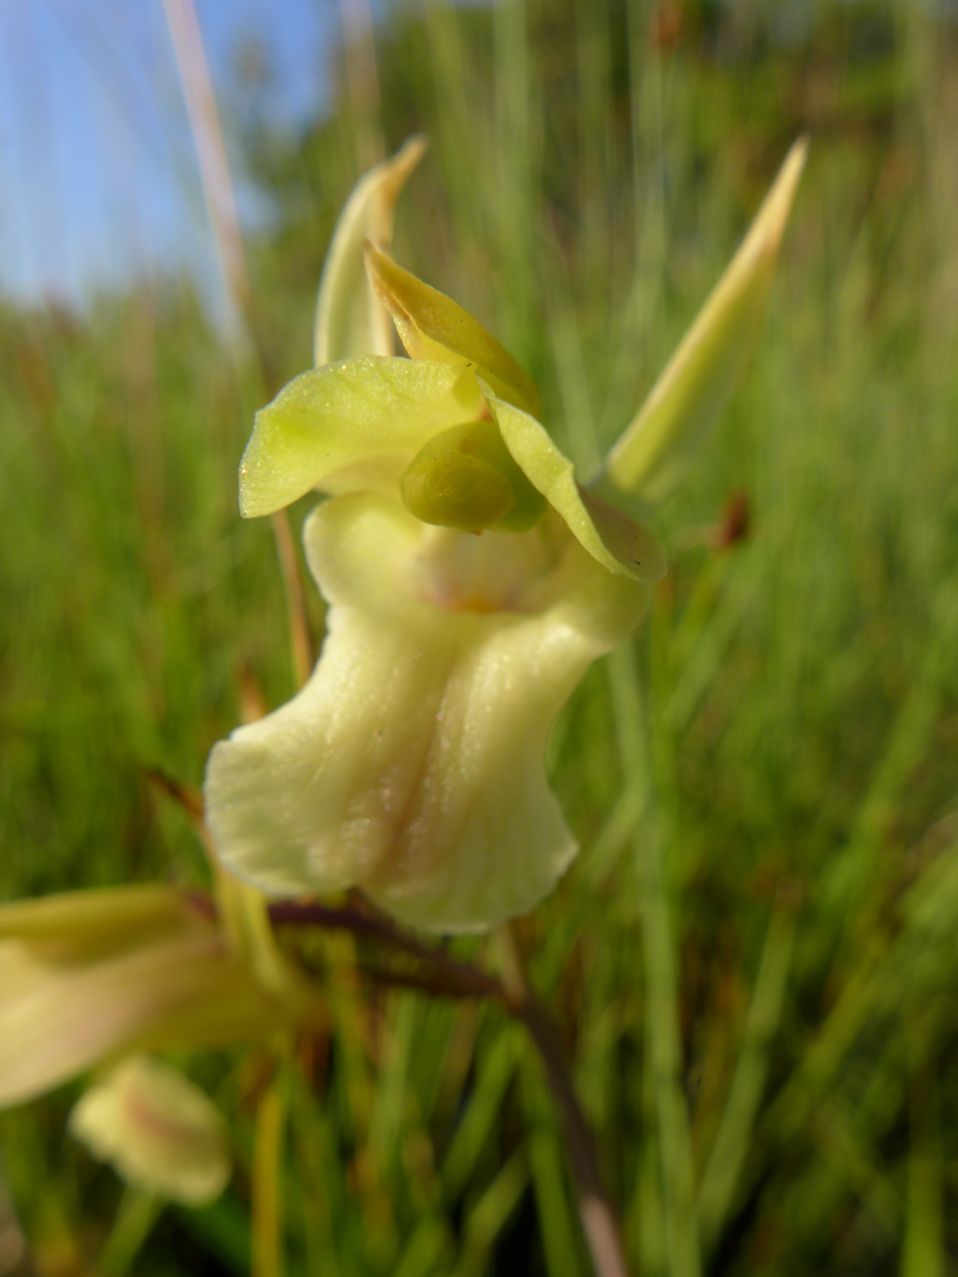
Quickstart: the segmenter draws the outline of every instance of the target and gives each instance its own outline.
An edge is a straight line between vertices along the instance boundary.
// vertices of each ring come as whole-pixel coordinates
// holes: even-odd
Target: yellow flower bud
[[[218,1198],[229,1178],[230,1163],[225,1126],[215,1107],[202,1092],[180,1073],[158,1060],[139,1056],[128,1058],[84,1094],[72,1112],[70,1123],[73,1134],[100,1160],[110,1163],[126,1181],[146,1191],[192,1206],[201,1206]]]

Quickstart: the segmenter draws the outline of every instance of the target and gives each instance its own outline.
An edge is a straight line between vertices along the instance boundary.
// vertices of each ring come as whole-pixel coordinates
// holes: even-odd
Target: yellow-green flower
[[[343,213],[320,289],[316,358],[337,360],[295,378],[258,416],[240,470],[240,508],[246,517],[273,513],[313,489],[327,497],[306,521],[305,540],[309,568],[330,606],[326,642],[312,679],[290,703],[214,747],[206,778],[207,814],[219,856],[229,869],[269,893],[292,894],[360,887],[378,905],[412,924],[439,931],[481,930],[533,907],[552,887],[577,850],[547,780],[543,758],[550,725],[589,665],[632,632],[646,608],[650,583],[664,571],[663,555],[651,534],[582,485],[538,418],[539,398],[531,378],[473,316],[396,264],[386,253],[395,197],[419,153],[415,142],[363,180]],[[653,426],[634,422],[625,453],[614,454],[603,492],[642,450],[630,476],[654,475],[671,436],[688,433],[690,414],[700,416],[722,390],[714,371],[757,317],[774,255],[762,250],[739,276],[660,393]],[[409,358],[390,358],[381,325],[390,315]]]
[[[28,1101],[104,1060],[115,1060],[133,1051],[218,1045],[256,1038],[289,1026],[320,1023],[324,1013],[315,996],[289,971],[280,982],[275,959],[262,943],[254,945],[243,917],[252,913],[241,884],[228,884],[220,902],[240,901],[231,917],[219,922],[200,913],[173,887],[156,884],[69,893],[0,906],[0,1108]]]
[[[391,913],[420,926],[447,931],[483,928],[530,908],[551,888],[576,851],[547,779],[542,755],[552,721],[589,664],[632,631],[646,607],[649,581],[663,572],[662,556],[651,535],[577,486],[572,467],[532,413],[538,398],[530,378],[472,316],[368,245],[367,266],[380,303],[392,314],[411,359],[368,355],[333,363],[297,377],[259,416],[241,467],[240,507],[246,516],[269,514],[314,488],[329,496],[309,518],[304,536],[310,569],[331,607],[322,656],[309,683],[286,707],[240,730],[213,750],[206,781],[207,814],[220,857],[229,869],[272,893],[326,892],[356,885]]]
[[[204,1205],[219,1196],[229,1180],[230,1158],[225,1124],[210,1100],[182,1074],[160,1061],[144,1056],[132,1056],[117,1065],[85,1092],[71,1113],[70,1130],[98,1159],[110,1163],[129,1184],[153,1194],[191,1206]]]

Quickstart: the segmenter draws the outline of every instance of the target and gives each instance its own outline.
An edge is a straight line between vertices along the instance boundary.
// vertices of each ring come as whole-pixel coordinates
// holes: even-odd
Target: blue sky
[[[161,0],[0,0],[0,293],[34,301],[51,295],[79,301],[94,287],[185,260],[209,288],[217,285],[198,173]],[[276,75],[265,105],[273,118],[295,120],[324,105],[329,80],[328,59],[334,55],[339,32],[339,5],[327,0],[196,0],[196,8],[229,143],[229,103],[237,92],[236,58],[244,44],[254,37],[263,46]],[[230,149],[238,179],[242,178],[242,158],[235,146]]]

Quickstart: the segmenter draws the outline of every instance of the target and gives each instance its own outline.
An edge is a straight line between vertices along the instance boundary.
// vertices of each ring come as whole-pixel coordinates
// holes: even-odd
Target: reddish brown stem
[[[383,942],[423,964],[426,970],[413,972],[367,967],[363,973],[378,983],[415,989],[440,996],[475,998],[487,997],[496,1001],[525,1028],[541,1057],[552,1096],[563,1121],[568,1157],[575,1184],[580,1218],[597,1277],[629,1277],[615,1210],[602,1182],[594,1137],[571,1080],[554,1026],[529,987],[518,943],[510,930],[503,931],[504,977],[500,979],[476,966],[453,959],[442,948],[423,942],[379,916],[348,908],[281,902],[272,906],[269,912],[276,926],[311,925],[342,928]]]
[[[507,926],[501,933],[504,972],[503,987],[507,1007],[515,1018],[522,1022],[541,1057],[554,1102],[562,1117],[566,1138],[566,1148],[575,1184],[580,1218],[597,1277],[629,1277],[616,1211],[603,1185],[593,1133],[574,1088],[556,1031],[545,1010],[532,993],[526,975],[521,949],[513,931]]]

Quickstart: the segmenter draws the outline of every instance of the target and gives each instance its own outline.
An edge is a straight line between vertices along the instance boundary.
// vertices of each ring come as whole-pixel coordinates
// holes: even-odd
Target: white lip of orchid
[[[396,497],[365,492],[335,497],[321,504],[306,523],[307,561],[331,607],[323,654],[310,681],[292,702],[215,746],[206,777],[207,812],[218,852],[229,869],[271,894],[286,895],[360,887],[381,907],[410,924],[446,932],[485,930],[534,906],[556,882],[576,851],[548,783],[543,757],[551,723],[588,666],[634,628],[648,598],[648,585],[604,570],[552,513],[527,533],[458,533],[417,522]]]
[[[409,589],[424,602],[448,612],[481,614],[512,613],[531,615],[543,610],[556,595],[563,564],[563,542],[568,548],[568,539],[557,535],[555,517],[550,517],[523,534],[490,531],[474,534],[424,526],[419,550],[409,564]]]

